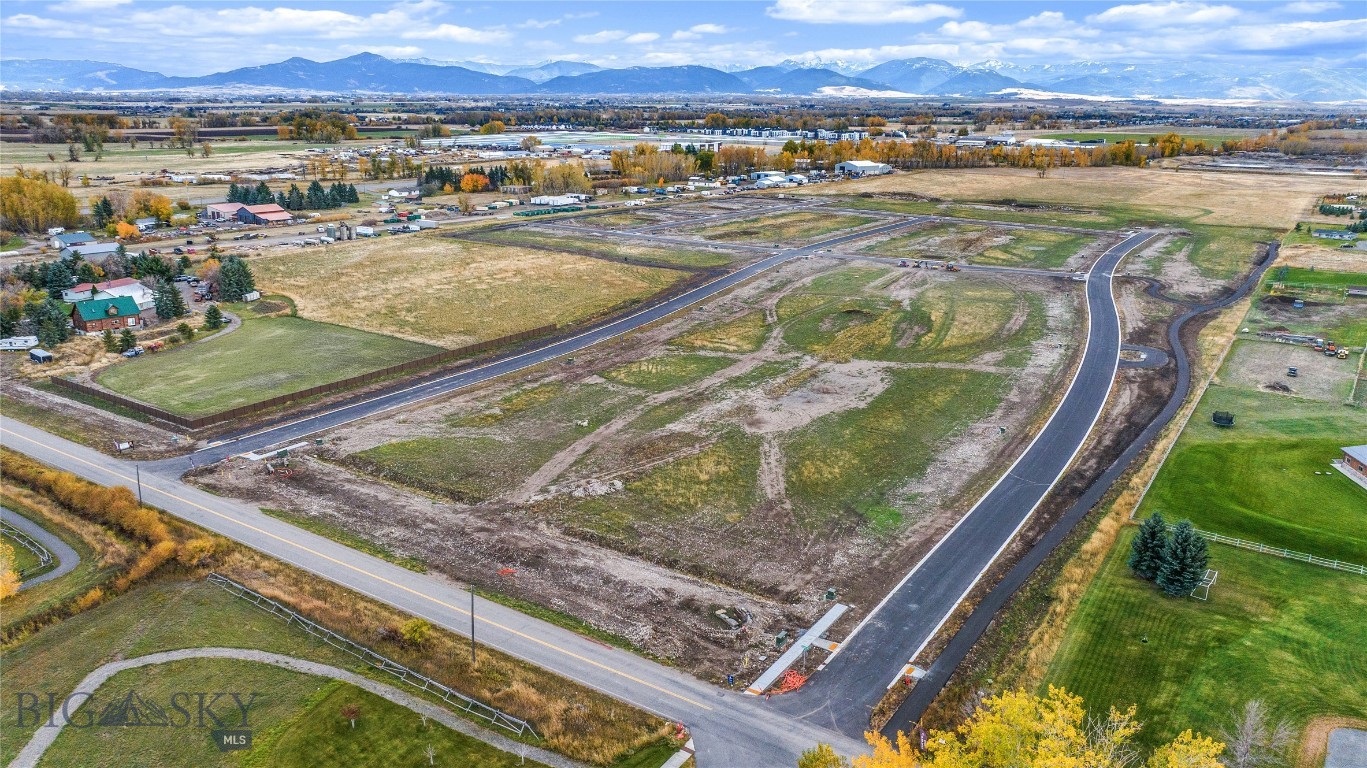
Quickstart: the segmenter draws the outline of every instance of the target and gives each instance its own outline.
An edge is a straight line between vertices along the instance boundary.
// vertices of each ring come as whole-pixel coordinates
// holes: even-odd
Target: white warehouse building
[[[836,172],[854,176],[879,175],[891,173],[892,169],[890,165],[864,160],[853,160],[839,163],[835,168]]]

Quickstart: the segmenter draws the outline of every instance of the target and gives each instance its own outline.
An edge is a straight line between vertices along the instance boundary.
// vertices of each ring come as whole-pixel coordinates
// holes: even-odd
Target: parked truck
[[[369,226],[357,226],[355,229],[355,233],[357,237],[374,237],[375,233],[374,228]]]

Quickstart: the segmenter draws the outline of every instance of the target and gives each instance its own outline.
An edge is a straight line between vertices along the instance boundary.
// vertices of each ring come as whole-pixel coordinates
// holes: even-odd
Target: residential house
[[[93,299],[77,302],[71,309],[72,323],[78,333],[83,334],[101,333],[106,330],[117,331],[129,328],[142,328],[143,322],[137,303],[131,298],[124,296],[102,299]]]
[[[62,298],[64,302],[73,303],[95,299],[105,299],[123,297],[131,298],[148,320],[155,314],[154,293],[135,278],[121,278],[96,284],[82,283],[63,291]]]
[[[62,250],[72,246],[91,244],[95,243],[96,239],[87,232],[81,231],[82,232],[60,233],[53,236],[50,241],[51,247],[58,250]]]
[[[864,160],[852,160],[837,164],[835,168],[836,173],[841,173],[854,176],[881,175],[891,173],[892,169],[890,165]]]
[[[1342,459],[1331,462],[1333,466],[1345,475],[1367,489],[1367,444],[1342,448]]]
[[[121,244],[112,242],[108,243],[91,242],[67,247],[60,252],[60,256],[65,259],[71,259],[79,256],[84,259],[89,260],[105,257],[116,253]]]
[[[1357,297],[1367,297],[1367,286],[1347,286],[1346,291],[1346,296]]]

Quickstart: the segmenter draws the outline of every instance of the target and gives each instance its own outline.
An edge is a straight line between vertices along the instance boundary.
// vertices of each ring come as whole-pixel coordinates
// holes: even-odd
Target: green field
[[[473,240],[514,246],[531,247],[573,253],[586,253],[616,260],[658,263],[667,265],[698,268],[723,266],[732,262],[736,256],[725,252],[671,246],[667,247],[637,243],[614,237],[594,237],[590,235],[556,234],[531,229],[513,228],[477,232],[470,235]]]
[[[1281,268],[1269,270],[1264,280],[1264,287],[1274,283],[1284,283],[1288,285],[1300,285],[1333,288],[1346,288],[1350,286],[1367,286],[1367,273],[1329,271],[1298,267],[1288,267],[1283,275]],[[1364,304],[1364,312],[1367,312],[1367,304]]]
[[[38,555],[22,544],[18,539],[9,537],[8,533],[3,533],[0,537],[11,549],[13,554],[13,561],[12,566],[15,571],[22,573],[32,570],[24,575],[25,580],[42,574],[37,568],[41,562]],[[51,566],[42,570],[50,570]]]
[[[708,324],[675,337],[670,345],[685,349],[721,352],[744,353],[757,351],[767,337],[769,330],[762,311],[754,311],[733,320]]]
[[[252,766],[291,767],[426,766],[425,747],[430,744],[448,764],[500,767],[518,765],[519,758],[454,730],[355,686],[260,663],[223,659],[194,659],[121,672],[95,691],[96,709],[85,703],[75,716],[78,723],[87,710],[98,716],[99,703],[123,698],[130,692],[166,708],[173,724],[184,718],[169,706],[174,693],[188,691],[235,691],[249,704],[245,726],[254,733],[251,750],[239,752],[221,752],[212,740],[213,721],[206,716],[204,727],[194,724],[176,728],[66,728],[49,749],[40,765],[118,768],[131,764],[176,768]],[[212,711],[229,727],[240,726],[243,715],[232,699],[226,696]],[[355,729],[340,713],[350,703],[360,707]]]
[[[1285,233],[1282,239],[1283,245],[1310,245],[1328,248],[1339,248],[1346,244],[1352,245],[1352,241],[1342,241],[1313,237],[1312,230],[1346,230],[1346,223],[1301,222],[1301,230],[1293,229]],[[1358,233],[1357,240],[1367,239],[1367,233]],[[1345,221],[1349,218],[1344,216]]]
[[[1247,273],[1252,265],[1256,251],[1256,243],[1276,240],[1280,233],[1271,229],[1255,227],[1238,227],[1190,225],[1184,227],[1193,234],[1188,237],[1176,238],[1169,247],[1168,254],[1173,256],[1190,246],[1187,258],[1204,277],[1226,282]]]
[[[1367,492],[1329,466],[1329,460],[1340,457],[1339,447],[1361,443],[1367,434],[1367,414],[1360,409],[1238,388],[1213,386],[1207,390],[1190,422],[1157,477],[1139,513],[1144,517],[1160,510],[1168,520],[1189,519],[1202,529],[1324,557],[1367,565]],[[1218,409],[1235,413],[1238,426],[1227,430],[1213,426],[1210,415]]]
[[[976,264],[1056,268],[1061,266],[1091,240],[1090,236],[1041,230],[997,228],[975,225],[941,224],[924,230],[891,238],[865,247],[863,251],[896,258],[928,258],[969,261]]]
[[[732,358],[714,355],[686,354],[667,354],[636,361],[605,371],[601,375],[610,381],[629,386],[654,392],[662,392],[693,383],[735,363]]]
[[[1152,584],[1132,576],[1125,563],[1133,533],[1132,528],[1120,538],[1070,621],[1065,639],[1045,682],[1082,695],[1093,713],[1138,703],[1138,718],[1145,723],[1139,742],[1151,746],[1173,738],[1188,727],[1208,733],[1231,724],[1232,714],[1251,699],[1262,699],[1275,719],[1285,717],[1299,728],[1315,716],[1362,717],[1367,710],[1367,667],[1363,663],[1363,649],[1367,647],[1367,582],[1362,577],[1215,544],[1211,545],[1210,567],[1220,572],[1208,601],[1164,597]]]
[[[787,444],[787,486],[798,519],[806,528],[819,529],[855,514],[859,522],[876,532],[885,533],[898,529],[903,521],[898,508],[903,500],[889,498],[888,493],[907,479],[924,473],[954,431],[985,417],[995,409],[1008,388],[1007,376],[960,370],[913,369],[890,372],[892,384],[864,408],[828,415],[793,434]]]
[[[814,240],[826,235],[870,224],[878,220],[872,217],[844,214],[809,212],[799,211],[744,219],[717,224],[686,228],[682,231],[702,236],[706,240],[738,242],[802,242]]]
[[[151,354],[111,367],[98,376],[99,383],[117,392],[182,415],[200,416],[347,378],[436,353],[440,349],[415,342],[295,317],[245,319],[241,328],[220,338],[167,352]]]

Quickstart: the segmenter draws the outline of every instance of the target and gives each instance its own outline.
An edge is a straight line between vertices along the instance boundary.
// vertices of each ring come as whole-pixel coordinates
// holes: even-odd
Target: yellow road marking
[[[469,615],[469,611],[458,606],[447,603],[413,589],[269,532],[146,483],[142,484],[163,495],[325,560],[463,615]],[[560,653],[651,689],[709,711],[712,707],[561,647],[482,617],[476,617],[488,625]],[[63,451],[0,427],[0,431],[39,446],[75,461],[129,482],[136,482],[135,479]]]

